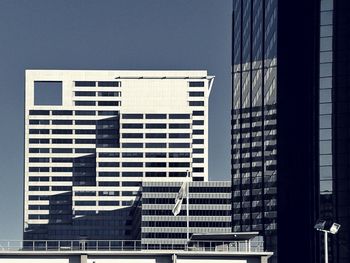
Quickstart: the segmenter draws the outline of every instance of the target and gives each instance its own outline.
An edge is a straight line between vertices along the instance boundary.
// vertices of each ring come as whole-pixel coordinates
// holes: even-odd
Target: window
[[[123,162],[122,165],[122,167],[143,167],[143,163],[141,162]]]
[[[193,130],[193,134],[196,135],[203,135],[204,134],[204,130]]]
[[[89,129],[85,129],[83,130],[75,130],[75,134],[95,134],[96,132],[96,130]]]
[[[204,163],[204,158],[193,158],[193,163]]]
[[[117,92],[98,92],[98,96],[107,97],[119,97],[121,96],[121,92],[119,91],[115,91]]]
[[[98,106],[121,106],[121,102],[119,101],[98,101]]]
[[[78,87],[94,87],[96,86],[96,82],[94,81],[75,81],[75,86]]]
[[[169,128],[172,129],[186,129],[190,128],[190,124],[169,124]]]
[[[73,158],[68,158],[65,157],[61,158],[52,158],[52,162],[55,163],[69,163],[73,162]]]
[[[101,116],[111,116],[118,115],[119,113],[119,111],[98,111],[98,115]]]
[[[29,158],[29,162],[32,163],[36,163],[45,162],[47,163],[51,160],[48,158]]]
[[[147,162],[146,165],[146,167],[166,167],[166,162]]]
[[[119,192],[117,191],[99,191],[98,194],[100,196],[119,196]]]
[[[204,125],[204,120],[193,120],[192,123],[192,125]]]
[[[53,129],[52,132],[52,134],[72,134],[72,130],[66,129]]]
[[[121,82],[119,81],[99,81],[98,84],[99,87],[121,87]]]
[[[146,124],[146,128],[149,129],[164,129],[166,128],[166,124]]]
[[[99,157],[101,158],[112,157],[119,157],[120,155],[119,153],[113,152],[107,152],[105,153],[99,153]]]
[[[146,148],[166,148],[166,143],[146,143]]]
[[[143,119],[143,114],[122,114],[123,119]]]
[[[72,153],[73,151],[73,149],[67,148],[53,148],[52,151],[52,153]]]
[[[102,206],[119,206],[119,201],[99,201],[99,205]]]
[[[50,111],[48,110],[30,110],[29,113],[29,115],[50,115]]]
[[[143,177],[143,173],[141,172],[123,172],[122,175],[122,177]]]
[[[122,152],[122,157],[125,158],[141,158],[143,157],[143,153],[135,152],[124,152],[123,154]]]
[[[52,139],[52,144],[70,144],[72,143],[72,139]]]
[[[97,165],[99,165],[99,167],[119,167],[119,162],[101,162]]]
[[[29,129],[29,134],[49,134],[49,130],[47,129]]]
[[[204,144],[204,139],[193,139],[192,143],[195,144]]]
[[[119,177],[119,172],[99,172],[99,177]]]
[[[193,152],[195,154],[203,154],[204,153],[204,149],[193,149],[192,153]]]
[[[48,120],[29,120],[29,124],[34,125],[49,125],[50,123],[50,121]]]
[[[166,153],[156,152],[148,152],[150,153],[146,153],[146,157],[149,158],[166,158]]]
[[[190,81],[189,83],[189,87],[204,87],[204,81]]]
[[[174,153],[169,153],[169,158],[190,158],[190,153],[176,152],[172,152]]]
[[[146,119],[166,119],[167,117],[167,115],[165,114],[146,114]]]
[[[122,146],[124,148],[143,148],[143,143],[123,143]]]
[[[188,133],[170,133],[169,136],[169,138],[190,138],[190,134]]]
[[[34,105],[62,105],[62,81],[34,81]]]
[[[42,182],[46,181],[45,182],[49,181],[49,177],[45,176],[30,176],[29,179],[30,182]]]
[[[129,123],[131,124],[122,124],[122,128],[129,129],[141,129],[143,128],[143,124],[133,124]]]
[[[188,119],[190,118],[190,114],[170,114],[169,117],[171,119]]]
[[[200,173],[204,172],[204,168],[200,167],[195,167],[192,169],[193,173]]]
[[[95,206],[96,204],[96,202],[94,201],[75,201],[75,205],[78,206]]]
[[[170,162],[169,165],[169,167],[190,167],[190,163],[188,162]]]
[[[119,186],[119,182],[109,181],[105,181],[107,182],[99,182],[99,186]]]
[[[193,116],[204,116],[204,111],[193,111]]]
[[[29,143],[32,144],[49,144],[50,142],[50,140],[48,139],[29,139]]]
[[[190,148],[190,143],[169,143],[169,148]]]
[[[189,92],[189,96],[192,97],[204,97],[204,92]]]
[[[78,125],[95,125],[96,123],[96,121],[94,120],[75,120],[75,124]]]
[[[77,148],[79,149],[75,149],[75,153],[95,153],[95,149],[93,148]]]
[[[147,133],[146,136],[146,138],[166,138],[166,133]]]
[[[75,94],[75,96],[95,96],[96,94],[95,92],[91,91],[76,91]]]
[[[189,106],[204,106],[204,101],[189,101]]]
[[[69,115],[68,116],[73,114],[73,112],[69,110],[53,110],[52,113],[52,115],[63,115],[65,116]]]
[[[169,175],[169,177],[187,177],[187,173],[185,172],[170,172]]]
[[[146,177],[166,177],[166,172],[146,172]]]
[[[141,133],[123,133],[122,136],[122,138],[143,138],[143,134]]]
[[[29,167],[29,172],[49,172],[49,167]]]
[[[133,187],[140,187],[142,183],[140,182],[136,182],[138,181],[134,182],[122,182],[122,186]]]
[[[50,149],[48,148],[29,148],[29,153],[49,153],[50,151]]]
[[[72,125],[72,120],[52,120],[52,124],[55,125]]]
[[[75,139],[75,143],[78,144],[95,144],[96,142],[96,140],[94,139]]]
[[[96,102],[95,104],[95,101],[75,101],[75,106],[95,106]]]

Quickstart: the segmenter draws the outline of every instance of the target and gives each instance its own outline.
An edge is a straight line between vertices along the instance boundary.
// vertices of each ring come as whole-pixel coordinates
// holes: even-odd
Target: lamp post
[[[327,228],[326,225],[327,221],[325,220],[318,220],[315,225],[314,228],[318,231],[320,231],[324,233],[324,253],[325,263],[328,263],[328,233],[335,234],[338,232],[341,226],[341,225],[337,223],[333,223],[330,228]]]

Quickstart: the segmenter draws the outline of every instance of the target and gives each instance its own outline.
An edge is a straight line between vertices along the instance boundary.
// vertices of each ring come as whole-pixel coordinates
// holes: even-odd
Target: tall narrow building
[[[208,101],[213,82],[213,77],[208,76],[206,71],[82,71],[60,70],[26,70],[25,121],[24,209],[24,239],[42,240],[53,239],[67,240],[84,238],[99,240],[127,239],[136,238],[141,233],[135,233],[133,226],[140,223],[135,222],[142,182],[153,181],[169,182],[182,180],[189,170],[193,176],[193,181],[208,181]]]
[[[233,71],[232,108],[232,144],[233,230],[249,231],[258,229],[265,237],[267,249],[275,251],[273,262],[324,262],[323,237],[313,229],[316,219],[324,219],[341,224],[341,229],[337,235],[329,237],[329,262],[341,263],[349,262],[350,229],[349,225],[350,197],[350,182],[348,161],[350,157],[350,112],[349,108],[350,20],[349,16],[350,2],[346,0],[321,0],[299,1],[267,0],[233,0],[233,8],[232,67]],[[298,253],[291,253],[292,246],[296,246]]]

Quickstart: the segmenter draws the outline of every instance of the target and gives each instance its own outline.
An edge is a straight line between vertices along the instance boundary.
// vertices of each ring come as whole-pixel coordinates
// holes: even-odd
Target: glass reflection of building
[[[323,239],[313,229],[313,224],[318,217],[341,223],[341,231],[335,236],[330,237],[329,260],[337,263],[350,262],[350,196],[350,86],[350,0],[315,0],[303,1],[265,0],[233,0],[232,71],[232,187],[233,215],[232,219],[234,231],[259,231],[265,236],[266,249],[276,252],[272,262],[323,262]],[[297,243],[297,249],[302,258],[292,255],[289,250]]]
[[[277,36],[277,0],[263,1],[238,1],[233,1],[233,58],[233,75],[232,148],[233,212],[233,231],[261,231],[265,236],[266,249],[275,251],[276,243],[276,203],[277,195],[276,180],[277,176],[276,165],[276,72],[277,62],[276,58]]]

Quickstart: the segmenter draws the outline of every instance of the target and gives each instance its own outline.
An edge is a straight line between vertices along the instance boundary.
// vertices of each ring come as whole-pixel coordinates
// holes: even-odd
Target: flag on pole
[[[183,200],[187,195],[187,183],[185,180],[182,185],[175,199],[175,204],[172,210],[172,214],[173,213],[175,217],[176,216],[180,213]]]

